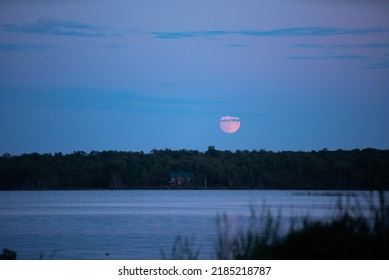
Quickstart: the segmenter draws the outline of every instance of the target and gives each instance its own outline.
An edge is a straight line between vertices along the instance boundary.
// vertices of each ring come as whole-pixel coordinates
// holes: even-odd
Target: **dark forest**
[[[217,150],[214,146],[210,146],[204,153],[194,150],[153,150],[149,153],[139,152],[104,151],[99,152],[93,151],[89,153],[79,151],[68,154],[57,153],[53,154],[42,154],[34,153],[15,156],[8,154],[3,154],[0,158],[0,190],[7,190],[30,189],[34,190],[45,189],[159,189],[172,188],[169,184],[171,172],[193,172],[193,178],[186,188],[201,189],[346,189],[389,190],[389,150],[365,149],[361,150],[357,149],[348,151],[342,150],[331,151],[325,150],[307,152],[299,151],[290,151],[276,152],[261,150],[257,151],[239,150],[233,152]]]

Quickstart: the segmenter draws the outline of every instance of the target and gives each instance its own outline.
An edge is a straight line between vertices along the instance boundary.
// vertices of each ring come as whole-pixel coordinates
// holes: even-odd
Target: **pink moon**
[[[240,126],[240,122],[239,117],[229,116],[224,116],[220,118],[220,127],[223,132],[231,134],[234,133],[239,130]]]

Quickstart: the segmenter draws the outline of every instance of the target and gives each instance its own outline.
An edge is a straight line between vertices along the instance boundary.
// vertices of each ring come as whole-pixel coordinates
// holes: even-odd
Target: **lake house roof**
[[[181,177],[188,178],[192,179],[194,177],[193,172],[171,172],[170,177],[171,178],[176,178]]]

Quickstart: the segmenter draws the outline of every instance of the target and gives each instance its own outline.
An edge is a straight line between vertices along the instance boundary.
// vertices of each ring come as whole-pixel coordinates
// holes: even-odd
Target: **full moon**
[[[239,117],[229,116],[224,116],[220,118],[220,127],[223,132],[231,134],[234,133],[239,130],[240,126],[240,122]]]

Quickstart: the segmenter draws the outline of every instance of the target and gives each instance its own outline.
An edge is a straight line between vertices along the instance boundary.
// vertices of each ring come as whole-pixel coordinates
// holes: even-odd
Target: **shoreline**
[[[149,187],[145,188],[139,187],[135,187],[133,188],[38,188],[8,188],[0,189],[0,192],[5,191],[120,191],[127,190],[125,191],[136,190],[167,190],[165,191],[177,190],[181,191],[188,190],[193,190],[206,191],[210,190],[215,191],[216,190],[224,191],[229,190],[233,191],[246,190],[252,190],[259,191],[257,190],[270,191],[303,191],[301,192],[310,191],[331,191],[335,192],[348,191],[389,191],[389,188],[332,188],[275,188],[263,188],[265,187],[258,188],[236,187],[224,187],[192,188],[182,188],[160,187]]]

